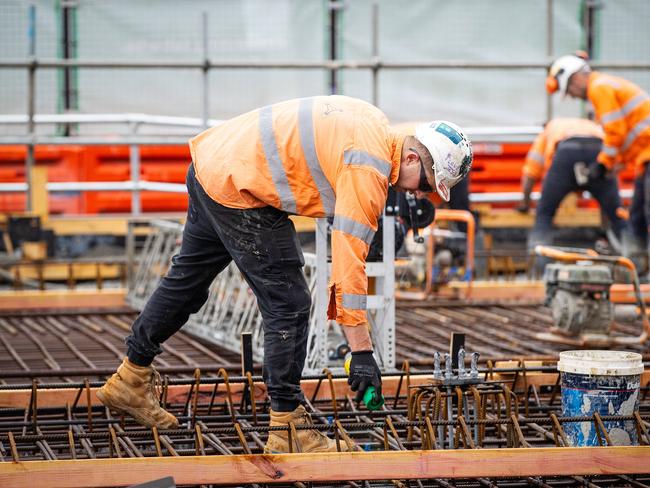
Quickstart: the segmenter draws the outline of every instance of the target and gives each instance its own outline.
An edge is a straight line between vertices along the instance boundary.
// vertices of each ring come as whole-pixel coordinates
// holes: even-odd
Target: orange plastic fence
[[[35,148],[36,164],[48,166],[48,180],[55,182],[78,181],[126,181],[130,179],[129,146],[51,146],[46,145]],[[530,143],[474,143],[475,161],[470,176],[472,193],[501,192],[516,192],[520,190],[521,168]],[[131,197],[129,192],[69,192],[65,193],[50,193],[49,200],[51,214],[80,214],[129,213]],[[149,181],[183,183],[190,156],[187,145],[167,146],[144,146],[140,147],[141,167],[140,179]],[[26,156],[26,146],[0,146],[0,183],[25,182],[24,164]],[[143,212],[184,211],[187,206],[187,195],[147,191],[140,194]],[[25,210],[25,193],[0,193],[0,212],[18,212]],[[620,174],[622,188],[632,188],[633,170],[629,169]],[[594,202],[580,203],[581,206],[595,206]],[[512,203],[500,205],[510,207]]]

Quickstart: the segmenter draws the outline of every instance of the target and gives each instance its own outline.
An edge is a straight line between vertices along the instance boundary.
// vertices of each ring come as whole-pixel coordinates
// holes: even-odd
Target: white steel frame
[[[263,325],[255,297],[235,265],[231,263],[213,282],[207,302],[200,311],[190,317],[184,329],[193,334],[235,352],[241,352],[241,332],[252,332],[254,358],[261,362],[263,355]],[[330,352],[344,341],[342,333],[336,323],[326,319],[330,265],[328,261],[328,224],[326,219],[318,219],[316,233],[316,254],[306,253],[304,270],[312,298],[312,304],[305,373],[320,373],[324,367],[341,367],[341,360],[330,360]],[[369,278],[374,279],[376,294],[368,297],[367,306],[376,359],[383,370],[393,370],[395,366],[395,306],[394,283],[394,233],[383,232],[383,262],[368,263],[366,271]],[[171,258],[178,250],[183,227],[179,223],[158,220],[151,223],[152,228],[139,254],[139,263],[133,279],[129,281],[128,303],[141,311],[169,266]],[[384,229],[394,229],[394,216],[384,216]]]

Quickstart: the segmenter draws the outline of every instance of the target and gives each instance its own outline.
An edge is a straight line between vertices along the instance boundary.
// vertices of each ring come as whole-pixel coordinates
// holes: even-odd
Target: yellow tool
[[[383,394],[377,399],[375,388],[374,386],[368,386],[365,391],[363,398],[363,402],[368,409],[372,411],[379,410],[384,404],[385,400]],[[344,367],[345,371],[349,376],[350,370],[350,365],[352,357],[351,353],[347,353],[345,358]]]

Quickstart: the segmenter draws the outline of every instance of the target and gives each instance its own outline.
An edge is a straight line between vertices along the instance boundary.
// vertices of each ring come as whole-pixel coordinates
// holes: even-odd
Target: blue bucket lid
[[[611,376],[623,376],[641,374],[644,370],[642,358],[641,354],[633,352],[621,351],[597,350],[576,350],[561,352],[557,367],[558,371],[569,373],[588,375]]]

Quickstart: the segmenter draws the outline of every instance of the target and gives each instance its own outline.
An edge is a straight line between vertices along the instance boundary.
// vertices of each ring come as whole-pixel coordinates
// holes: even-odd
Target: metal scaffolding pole
[[[546,53],[548,58],[552,60],[553,54],[553,0],[547,0],[546,25]],[[553,113],[552,95],[547,93],[546,98],[546,120],[551,120]]]
[[[29,26],[28,30],[29,44],[29,51],[30,61],[28,67],[28,133],[29,141],[27,145],[27,154],[25,164],[25,178],[27,183],[26,202],[26,209],[28,212],[32,210],[32,174],[35,161],[35,145],[34,143],[35,129],[34,117],[35,113],[35,96],[36,70],[37,66],[36,61],[36,6],[33,4],[29,6]]]
[[[378,91],[378,79],[380,66],[379,49],[379,7],[377,3],[372,3],[372,28],[371,32],[372,56],[372,61],[374,65],[372,69],[372,102],[375,106],[379,106]]]
[[[209,56],[208,46],[209,42],[208,29],[208,13],[204,11],[202,14],[202,32],[204,65],[202,70],[203,104],[203,128],[204,130],[208,128],[209,112]]]

